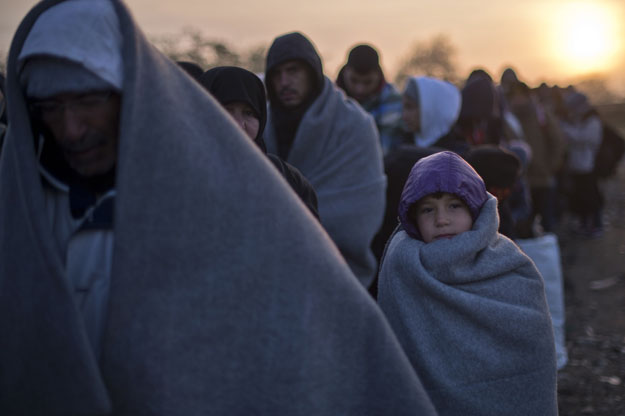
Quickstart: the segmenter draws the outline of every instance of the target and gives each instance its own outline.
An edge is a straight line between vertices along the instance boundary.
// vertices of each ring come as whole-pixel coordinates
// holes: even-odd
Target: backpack
[[[595,157],[594,172],[598,178],[607,178],[615,174],[620,160],[625,152],[625,140],[618,132],[615,128],[604,122],[603,125],[603,137],[598,151]]]

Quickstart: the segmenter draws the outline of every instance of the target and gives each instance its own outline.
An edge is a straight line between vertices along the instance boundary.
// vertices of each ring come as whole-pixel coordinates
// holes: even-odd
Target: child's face
[[[471,229],[473,222],[471,214],[466,204],[459,198],[453,194],[447,193],[439,193],[426,196],[417,202],[415,213],[415,221],[424,242],[427,243],[443,238],[451,238],[456,235]]]

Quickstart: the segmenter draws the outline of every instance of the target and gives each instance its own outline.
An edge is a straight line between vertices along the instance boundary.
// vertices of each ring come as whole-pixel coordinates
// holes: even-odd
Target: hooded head
[[[304,98],[304,103],[308,103],[321,92],[324,82],[324,78],[322,64],[320,57],[311,41],[301,33],[297,32],[293,32],[277,37],[273,42],[269,49],[266,60],[265,82],[267,86],[268,98],[272,104],[279,104],[275,91],[272,78],[278,67],[291,61],[296,61],[304,65],[308,74],[308,80],[311,84],[309,89],[310,93]]]
[[[18,57],[18,69],[21,84],[25,87],[27,97],[46,98],[60,93],[81,92],[97,89],[112,89],[121,92],[123,81],[121,51],[122,38],[118,20],[111,2],[106,0],[69,0],[47,10],[38,18],[28,35]]]
[[[17,59],[17,67],[20,82],[30,103],[34,119],[46,138],[42,155],[43,163],[62,171],[65,163],[81,177],[92,178],[111,173],[116,163],[119,124],[120,94],[123,83],[121,51],[122,40],[119,22],[112,3],[106,0],[69,0],[50,8],[39,16],[25,40]]]
[[[474,221],[478,217],[480,210],[487,199],[487,192],[483,180],[472,167],[457,154],[449,151],[443,151],[421,159],[413,166],[405,185],[401,197],[399,207],[399,219],[404,229],[411,237],[422,240],[422,238],[417,226],[410,214],[412,207],[423,198],[429,195],[442,192],[452,194],[460,198],[467,206]]]
[[[459,119],[464,121],[467,120],[483,120],[488,119],[494,115],[497,102],[496,90],[492,81],[486,78],[477,77],[467,82],[462,91],[462,104]]]
[[[408,126],[412,124],[419,128],[414,132],[415,144],[421,147],[427,147],[432,145],[440,138],[449,132],[457,120],[460,112],[461,104],[461,96],[459,90],[451,83],[434,78],[426,77],[410,77],[404,90],[404,104],[408,98],[410,104],[416,104],[416,114],[412,117],[418,117],[416,123],[411,123],[404,108],[404,120]]]
[[[264,144],[262,141],[262,137],[267,118],[266,99],[265,91],[263,83],[256,75],[249,71],[242,68],[229,66],[231,67],[216,67],[204,73],[200,79],[200,82],[226,109],[229,104],[240,103],[246,104],[253,112],[259,124],[257,134],[253,139],[258,146],[264,149]],[[240,124],[239,120],[235,117],[236,121]]]
[[[491,75],[483,68],[475,68],[475,69],[471,71],[471,72],[467,78],[466,83],[468,83],[473,80],[476,79],[486,79],[492,82],[493,80]]]

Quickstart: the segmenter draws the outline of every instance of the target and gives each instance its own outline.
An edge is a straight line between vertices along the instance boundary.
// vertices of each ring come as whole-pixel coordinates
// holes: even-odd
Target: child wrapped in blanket
[[[399,207],[400,226],[390,239],[380,266],[378,301],[400,341],[440,415],[507,415],[557,415],[556,366],[553,332],[544,292],[543,280],[531,260],[508,238],[498,233],[497,199],[486,191],[483,180],[468,163],[455,153],[445,151],[421,159],[412,169],[403,191]]]

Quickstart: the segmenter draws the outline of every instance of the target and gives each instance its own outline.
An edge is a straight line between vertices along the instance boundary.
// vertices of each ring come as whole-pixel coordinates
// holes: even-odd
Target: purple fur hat
[[[487,199],[487,192],[483,180],[473,168],[457,154],[449,151],[443,151],[421,159],[413,166],[402,192],[399,207],[399,219],[404,229],[411,237],[421,240],[422,238],[413,219],[408,217],[410,208],[422,198],[433,193],[442,192],[454,194],[464,201],[468,206],[474,222],[479,214],[481,208]]]

